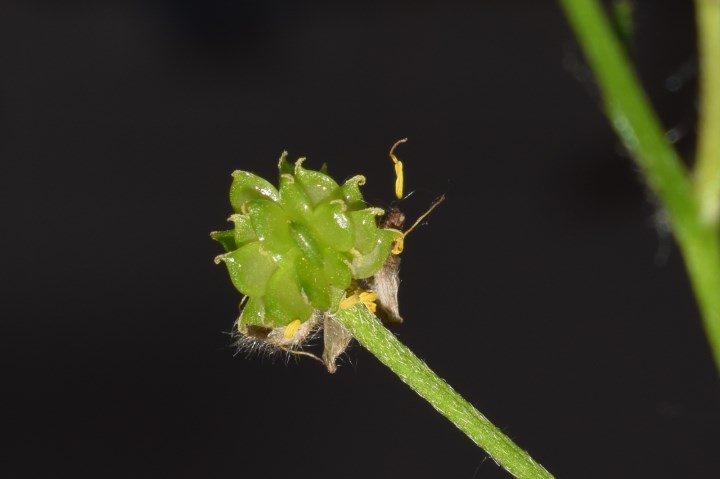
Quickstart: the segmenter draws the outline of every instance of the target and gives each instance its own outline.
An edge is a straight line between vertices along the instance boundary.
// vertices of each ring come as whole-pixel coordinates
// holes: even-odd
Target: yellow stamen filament
[[[403,233],[403,237],[405,237],[419,225],[435,208],[445,200],[445,196],[444,194],[434,202],[427,211],[420,216],[410,228]]]
[[[394,151],[398,145],[407,141],[407,137],[396,142],[391,148],[389,154],[394,163],[396,177],[395,188],[395,194],[398,199],[402,199],[403,195],[404,180],[403,165],[401,161],[395,156]]]
[[[404,249],[404,241],[405,237],[419,225],[437,206],[445,200],[445,196],[444,194],[434,202],[426,212],[421,215],[409,229],[404,232],[400,238],[394,240],[392,248],[392,253],[396,255],[400,254]]]
[[[301,324],[300,320],[296,319],[287,325],[283,334],[284,334],[285,338],[289,338],[288,339],[292,338],[299,328]]]

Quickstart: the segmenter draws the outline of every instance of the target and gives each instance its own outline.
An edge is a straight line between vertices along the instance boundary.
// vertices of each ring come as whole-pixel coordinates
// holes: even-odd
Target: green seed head
[[[216,258],[216,262],[224,262],[235,287],[247,297],[238,325],[241,330],[254,326],[272,329],[286,326],[296,320],[304,323],[312,317],[314,312],[331,313],[337,310],[340,301],[353,281],[371,277],[381,268],[390,254],[393,241],[403,236],[399,230],[378,228],[376,218],[384,212],[377,208],[367,208],[359,187],[365,183],[365,177],[355,176],[340,185],[323,170],[317,171],[304,168],[300,159],[293,165],[287,161],[287,153],[283,152],[279,162],[279,187],[250,172],[235,170],[230,191],[230,202],[235,213],[228,219],[234,224],[231,230],[211,232],[211,237],[221,243],[226,252]]]

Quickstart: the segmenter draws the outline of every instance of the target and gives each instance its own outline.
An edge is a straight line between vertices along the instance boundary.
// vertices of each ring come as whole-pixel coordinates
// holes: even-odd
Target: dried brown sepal
[[[238,328],[236,323],[236,345],[239,351],[262,354],[268,356],[272,356],[278,353],[285,353],[289,355],[308,356],[322,363],[331,374],[337,372],[337,358],[344,353],[352,339],[352,335],[348,332],[331,316],[316,310],[308,321],[301,324],[291,337],[287,338],[286,331],[287,327],[271,328],[253,325],[244,325]],[[324,349],[321,358],[314,354],[300,349],[321,332],[323,332]]]
[[[253,325],[240,325],[237,320],[234,328],[235,344],[239,352],[245,352],[250,354],[257,353],[268,356],[272,356],[277,353],[286,353],[313,357],[320,361],[315,355],[299,350],[316,336],[321,328],[322,314],[316,311],[310,318],[299,326],[289,339],[285,334],[286,327],[270,328]]]
[[[337,369],[336,361],[338,357],[344,353],[353,337],[345,328],[330,315],[324,315],[324,322],[323,332],[324,344],[324,349],[322,359],[329,373],[334,374]]]
[[[399,275],[400,257],[394,254],[389,256],[381,269],[373,276],[364,282],[363,287],[376,293],[377,297],[376,301],[377,309],[375,313],[386,327],[402,324],[403,320],[399,312],[398,292],[400,280]]]
[[[376,314],[387,328],[400,324],[404,321],[399,312],[398,291],[400,282],[399,277],[400,257],[396,254],[391,254],[377,273],[373,276],[360,282],[362,287],[377,294],[377,309]],[[383,216],[378,219],[379,228],[402,230],[406,217],[397,207],[390,207]]]

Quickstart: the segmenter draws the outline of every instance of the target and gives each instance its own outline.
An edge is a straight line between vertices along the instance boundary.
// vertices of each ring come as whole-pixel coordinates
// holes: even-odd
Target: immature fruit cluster
[[[245,171],[234,171],[230,194],[231,205],[235,213],[228,219],[235,224],[232,230],[212,232],[212,237],[221,243],[227,252],[215,259],[225,263],[235,288],[248,297],[237,325],[242,332],[254,326],[270,330],[308,321],[316,313],[334,313],[353,281],[372,277],[383,265],[390,254],[393,241],[403,236],[399,230],[378,228],[376,218],[384,212],[377,208],[367,208],[359,188],[366,180],[361,175],[350,178],[341,186],[324,172],[303,168],[301,158],[292,166],[285,151],[279,161],[279,189],[261,177]]]

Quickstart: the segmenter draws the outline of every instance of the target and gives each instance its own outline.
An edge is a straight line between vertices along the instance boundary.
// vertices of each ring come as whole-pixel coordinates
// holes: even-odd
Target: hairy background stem
[[[698,37],[698,48],[700,68],[700,92],[702,101],[699,106],[698,146],[694,179],[698,198],[700,202],[702,218],[706,223],[717,224],[720,216],[720,0],[696,0],[696,18]]]
[[[622,48],[611,27],[601,4],[596,0],[559,0],[594,72],[604,99],[606,112],[614,128],[642,170],[650,187],[657,195],[668,214],[671,226],[682,252],[703,319],[704,326],[719,370],[720,366],[720,238],[716,224],[705,220],[689,175],[679,157],[664,136],[664,132]],[[717,195],[720,185],[715,178],[720,172],[717,156],[699,161],[707,163],[696,176],[701,184],[700,176],[707,175],[708,186],[702,186]],[[717,155],[720,129],[709,130],[707,126],[700,133],[715,138],[699,140],[710,151],[709,155]],[[718,100],[708,103],[702,98],[701,105],[706,119],[715,119],[720,114]],[[705,4],[709,15],[716,15],[718,0],[698,0],[698,4]],[[720,33],[716,31],[710,34],[713,38]],[[711,63],[717,63],[720,59],[715,57]],[[718,89],[717,83],[708,87]],[[707,67],[701,62],[701,69]]]
[[[517,478],[552,478],[553,476],[537,463],[437,375],[405,346],[389,331],[361,303],[347,309],[341,310],[334,316],[358,341],[362,345],[397,375],[404,382],[425,399],[440,413],[447,418],[489,454],[496,462]]]

